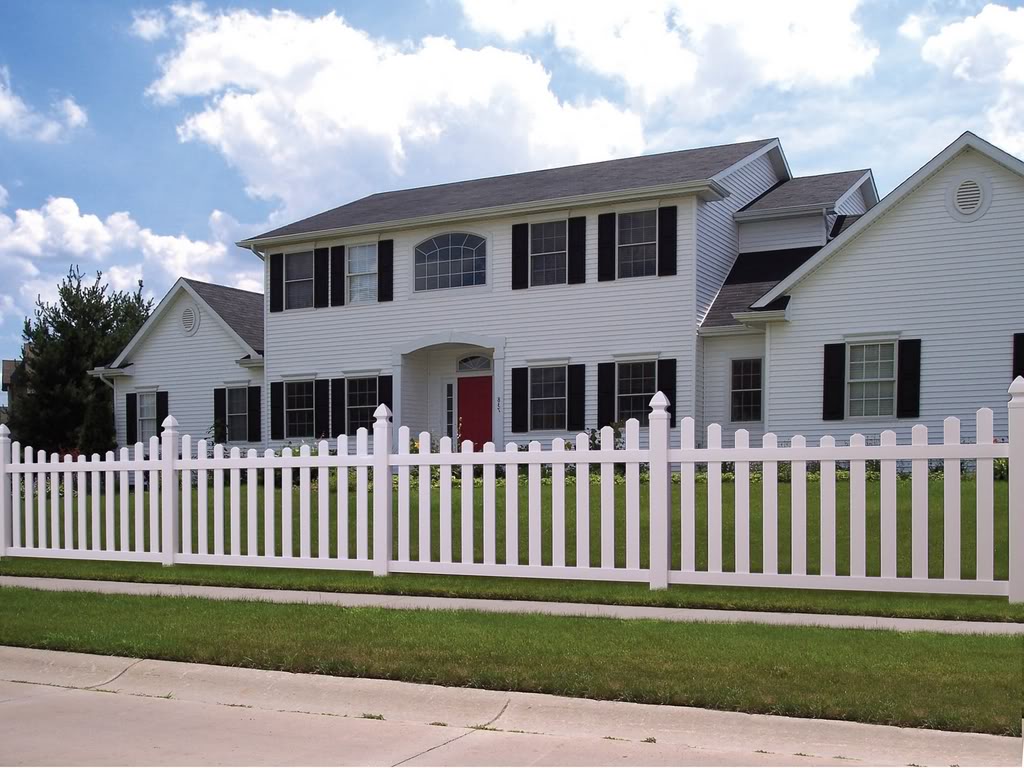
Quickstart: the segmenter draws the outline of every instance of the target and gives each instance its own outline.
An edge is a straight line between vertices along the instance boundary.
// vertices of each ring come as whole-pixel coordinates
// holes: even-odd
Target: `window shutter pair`
[[[329,415],[330,411],[329,380],[317,378],[314,382],[314,434],[317,439],[326,438],[330,430]],[[285,440],[285,382],[278,381],[270,383],[271,427],[271,440]],[[250,403],[253,394],[250,389]],[[250,410],[250,421],[252,415]]]
[[[920,414],[920,385],[921,339],[905,339],[898,342],[896,381],[896,418],[917,418]],[[846,397],[846,345],[842,343],[824,345],[822,418],[826,421],[836,421],[845,419]]]
[[[617,384],[616,380],[617,370],[615,361],[598,364],[598,428],[607,426],[617,421],[617,409],[616,398]],[[668,412],[670,416],[669,427],[676,426],[676,374],[677,370],[676,359],[658,359],[656,365],[656,388],[664,394],[669,402]]]
[[[346,270],[344,245],[328,248],[314,248],[314,307],[343,306],[345,302],[345,278]],[[393,240],[381,240],[378,244],[378,302],[393,301]],[[269,312],[281,312],[284,308],[284,254],[270,254],[269,301]]]
[[[1013,335],[1013,356],[1011,381],[1015,380],[1017,376],[1024,376],[1024,333],[1018,333]]]
[[[585,392],[586,366],[582,364],[567,365],[566,396],[567,396],[566,431],[579,431],[585,429],[585,413],[586,397]],[[511,368],[512,410],[512,433],[524,433],[530,431],[529,414],[529,367]]]
[[[657,276],[669,276],[677,274],[677,206],[665,206],[657,209],[658,232],[657,239]],[[617,218],[615,213],[605,213],[598,216],[598,281],[610,281],[616,279]]]
[[[567,224],[567,284],[586,283],[586,216],[568,218]],[[521,223],[512,226],[512,290],[528,289],[530,283],[530,257],[529,224]]]

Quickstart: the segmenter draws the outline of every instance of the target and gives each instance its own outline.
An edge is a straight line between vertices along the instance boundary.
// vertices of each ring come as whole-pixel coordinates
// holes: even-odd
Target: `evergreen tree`
[[[134,291],[111,291],[99,271],[91,284],[84,281],[84,274],[73,265],[60,284],[57,303],[49,304],[38,298],[34,316],[25,320],[23,359],[15,374],[19,393],[16,408],[12,409],[10,426],[13,438],[37,449],[65,452],[102,453],[114,447],[115,437],[112,413],[112,391],[109,385],[88,374],[88,370],[111,363],[147,319],[152,309],[152,300],[143,299],[141,280]]]

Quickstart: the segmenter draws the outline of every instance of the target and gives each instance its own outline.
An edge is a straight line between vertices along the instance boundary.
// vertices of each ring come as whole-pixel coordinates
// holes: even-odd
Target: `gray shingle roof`
[[[464,211],[557,199],[571,196],[621,191],[652,186],[709,179],[774,140],[772,138],[754,141],[656,154],[478,179],[375,194],[262,234],[253,240],[309,233],[435,215],[453,214]]]
[[[829,235],[830,238],[834,239],[851,226],[860,218],[862,214],[851,214],[849,215],[839,215],[836,219]]]
[[[868,172],[866,169],[793,178],[777,185],[744,207],[739,211],[763,211],[784,208],[818,205],[825,206],[833,205],[861,178]]]
[[[264,336],[264,297],[262,293],[257,293],[221,285],[208,283],[186,278],[184,279],[208,305],[250,346],[259,353],[263,354]]]
[[[736,326],[740,324],[732,317],[733,313],[748,311],[753,303],[814,255],[821,247],[809,247],[747,253],[740,254],[702,324],[704,328]]]

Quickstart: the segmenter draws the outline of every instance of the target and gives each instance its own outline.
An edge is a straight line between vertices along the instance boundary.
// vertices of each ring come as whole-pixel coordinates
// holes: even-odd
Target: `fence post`
[[[390,421],[391,411],[385,404],[380,404],[374,413],[375,420],[373,431],[373,572],[374,576],[388,576],[391,555],[392,539],[392,469],[390,461],[390,452],[392,448],[392,426]]]
[[[650,585],[651,590],[667,589],[670,564],[671,537],[670,532],[670,469],[668,455],[669,445],[670,415],[667,410],[670,401],[659,390],[650,402],[651,412],[649,416],[649,487]]]
[[[1024,377],[1018,376],[1008,389],[1011,399],[1008,405],[1009,439],[1009,599],[1011,603],[1024,602]]]
[[[12,529],[13,520],[12,511],[11,477],[6,471],[11,462],[11,448],[10,431],[6,424],[0,424],[0,557],[6,556],[8,548],[14,545]]]
[[[160,540],[163,566],[173,566],[179,544],[178,516],[179,512],[179,481],[175,476],[178,451],[178,423],[174,417],[169,414],[162,424],[160,459],[161,465],[161,500],[160,504],[161,522],[161,535]]]

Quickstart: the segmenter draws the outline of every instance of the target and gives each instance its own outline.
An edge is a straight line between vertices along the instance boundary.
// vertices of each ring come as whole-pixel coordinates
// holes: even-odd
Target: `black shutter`
[[[614,280],[616,276],[616,260],[615,256],[616,236],[616,213],[606,213],[598,215],[598,281],[605,281]]]
[[[335,246],[330,249],[330,302],[331,306],[343,306],[345,303],[345,246]]]
[[[393,240],[380,240],[378,244],[378,285],[377,298],[378,302],[388,302],[393,300]]]
[[[674,426],[676,422],[676,359],[659,359],[657,362],[657,388],[666,396],[669,401],[668,412],[670,416],[669,427]]]
[[[616,419],[615,395],[616,391],[616,364],[612,362],[598,363],[598,428],[612,424]]]
[[[344,378],[330,379],[331,401],[331,428],[332,437],[337,437],[346,433],[346,425],[345,416],[346,412],[345,405],[346,391]]]
[[[512,368],[511,373],[512,419],[512,432],[529,432],[529,368]]]
[[[568,218],[567,231],[567,283],[572,284],[586,283],[586,216]]]
[[[318,248],[314,250],[314,307],[320,308],[329,306],[329,248]]]
[[[271,406],[271,440],[283,440],[285,436],[285,389],[284,382],[273,382],[270,384]]]
[[[1018,333],[1013,335],[1013,345],[1012,380],[1019,376],[1024,376],[1024,333]]]
[[[379,376],[377,381],[378,391],[378,398],[379,404],[383,404],[393,411],[393,379],[391,375]]]
[[[247,441],[253,443],[259,443],[262,439],[262,416],[261,387],[257,386],[251,386],[247,388]]]
[[[585,407],[586,403],[585,384],[585,372],[586,366],[581,364],[567,366],[567,430],[578,431],[585,429]]]
[[[677,206],[658,207],[657,274],[661,276],[677,275]]]
[[[920,376],[921,354],[921,339],[906,339],[898,342],[897,398],[896,409],[896,417],[901,418],[918,418],[920,410]]]
[[[823,382],[823,419],[832,421],[845,419],[845,391],[846,345],[842,343],[837,344],[825,344],[824,349]]]
[[[314,432],[316,439],[328,439],[330,431],[330,384],[328,379],[316,379],[314,383]]]
[[[269,312],[279,312],[283,310],[283,293],[284,273],[283,254],[278,253],[270,255],[269,300]]]
[[[130,446],[135,444],[138,440],[137,403],[137,394],[133,393],[127,393],[125,397],[126,433],[126,443]]]
[[[157,391],[156,396],[157,434],[159,435],[163,430],[163,423],[169,414],[169,399],[167,391]]]
[[[529,224],[521,223],[512,226],[512,290],[529,288]]]
[[[227,413],[226,388],[215,388],[213,392],[214,396],[214,441],[217,443],[224,443],[227,439]]]

